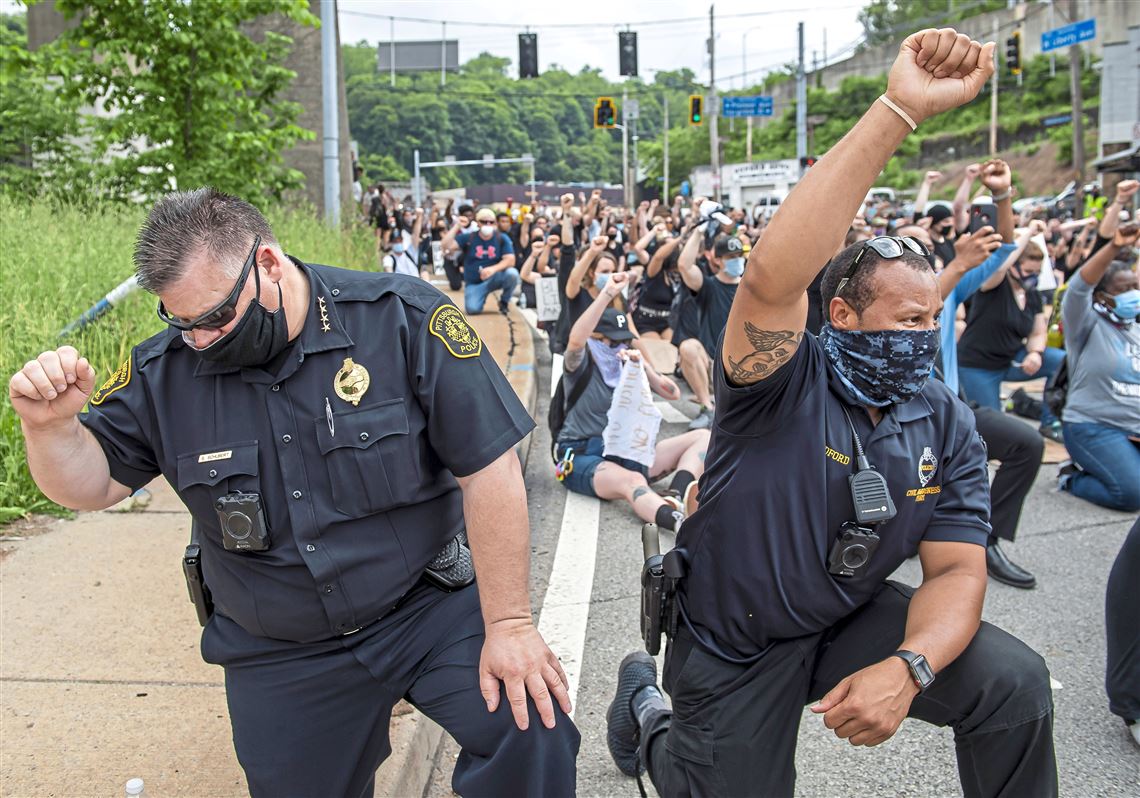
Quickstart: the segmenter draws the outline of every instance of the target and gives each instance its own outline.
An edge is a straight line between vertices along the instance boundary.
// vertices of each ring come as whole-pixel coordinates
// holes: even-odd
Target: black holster
[[[204,580],[201,561],[201,548],[198,542],[197,521],[192,522],[191,541],[186,548],[182,562],[183,572],[187,585],[191,602],[194,606],[200,626],[205,627],[213,613],[214,609],[211,593]]]
[[[677,583],[684,575],[684,564],[679,552],[673,550],[664,555],[660,554],[659,530],[656,524],[646,522],[642,529],[643,546],[646,560],[641,577],[641,632],[647,652],[651,655],[657,655],[660,651],[662,634],[671,639],[676,633],[678,616],[676,593]]]

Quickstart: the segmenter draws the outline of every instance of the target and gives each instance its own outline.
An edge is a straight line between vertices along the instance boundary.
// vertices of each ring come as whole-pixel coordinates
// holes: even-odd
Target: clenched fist
[[[29,361],[9,379],[9,394],[13,408],[26,427],[45,428],[70,421],[83,409],[94,389],[95,372],[86,358],[80,356],[75,347],[63,346],[53,351],[45,351],[34,360]]]
[[[888,76],[887,97],[911,116],[915,123],[965,104],[975,97],[993,72],[995,43],[991,42],[984,45],[950,28],[922,30],[908,37],[903,43]]]

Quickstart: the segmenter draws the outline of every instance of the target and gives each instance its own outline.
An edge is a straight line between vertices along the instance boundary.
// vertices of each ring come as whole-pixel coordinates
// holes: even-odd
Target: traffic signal
[[[624,76],[638,76],[637,52],[637,32],[624,31],[619,33],[619,75]]]
[[[1021,73],[1021,65],[1020,61],[1021,51],[1021,35],[1020,31],[1014,31],[1010,37],[1006,39],[1006,65],[1012,75],[1017,75]]]
[[[801,168],[805,170],[809,168],[815,164],[818,160],[816,156],[804,156],[799,159],[800,164]]]
[[[689,123],[695,126],[699,126],[703,124],[703,97],[700,95],[690,95],[689,100]]]
[[[537,51],[537,33],[523,33],[518,35],[519,59],[519,78],[535,78],[539,75]]]
[[[616,108],[613,98],[609,97],[599,97],[596,102],[594,109],[594,128],[614,128],[616,125]]]

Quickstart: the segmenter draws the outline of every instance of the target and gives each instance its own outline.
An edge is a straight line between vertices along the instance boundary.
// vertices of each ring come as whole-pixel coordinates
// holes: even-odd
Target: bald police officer
[[[967,796],[1040,796],[1057,794],[1049,678],[1043,660],[1023,643],[980,619],[987,578],[985,552],[990,529],[986,455],[969,409],[940,382],[929,379],[939,340],[940,289],[920,244],[910,239],[882,237],[848,247],[833,259],[821,283],[826,324],[818,338],[805,332],[807,287],[838,246],[868,188],[915,123],[973,99],[993,70],[993,47],[946,29],[923,31],[906,39],[890,73],[886,92],[794,189],[753,250],[720,344],[715,380],[716,412],[699,507],[678,534],[680,622],[665,657],[664,685],[673,699],[670,712],[661,699],[653,660],[641,652],[625,658],[608,718],[609,746],[618,766],[631,776],[645,767],[661,795],[790,795],[794,793],[797,731],[804,703],[852,745],[876,745],[889,739],[907,716],[954,729],[962,787]],[[918,553],[924,578],[918,590],[885,580],[907,557]]]
[[[159,314],[169,328],[136,346],[125,363],[96,391],[91,365],[71,346],[43,353],[10,378],[10,398],[22,421],[30,470],[44,494],[66,507],[91,510],[109,507],[161,473],[173,485],[200,527],[204,576],[217,608],[202,634],[203,658],[224,667],[236,753],[255,796],[371,796],[376,768],[390,752],[388,729],[392,705],[404,697],[447,729],[463,748],[455,767],[453,786],[462,795],[573,795],[579,734],[570,720],[566,676],[532,624],[528,595],[529,549],[525,489],[514,446],[535,426],[477,335],[450,300],[417,278],[363,273],[304,263],[285,254],[261,213],[240,199],[206,188],[168,195],[154,206],[138,237],[134,259],[140,284],[160,297]],[[471,554],[479,579],[471,585]]]

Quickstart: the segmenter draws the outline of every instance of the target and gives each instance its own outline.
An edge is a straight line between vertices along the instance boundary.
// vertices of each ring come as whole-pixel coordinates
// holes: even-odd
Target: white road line
[[[567,491],[563,517],[552,569],[542,606],[538,629],[546,643],[559,658],[568,678],[570,703],[576,708],[576,696],[583,663],[586,633],[595,568],[600,512],[600,500]]]
[[[654,404],[661,413],[664,421],[668,423],[687,423],[691,420],[671,404],[667,402],[655,400]]]

